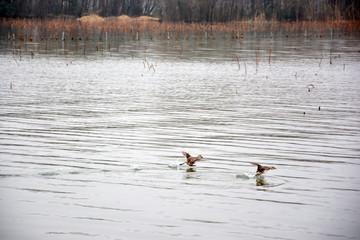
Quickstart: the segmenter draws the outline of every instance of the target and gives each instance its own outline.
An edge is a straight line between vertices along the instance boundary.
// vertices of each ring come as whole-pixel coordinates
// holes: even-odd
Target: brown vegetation
[[[120,15],[122,16],[118,16],[117,19],[118,21],[125,22],[129,22],[133,20],[132,18],[126,15]]]
[[[325,32],[330,32],[331,35],[336,32],[342,32],[345,36],[350,35],[354,31],[360,31],[360,21],[301,21],[293,22],[267,21],[262,19],[253,21],[235,21],[212,23],[188,23],[180,22],[176,23],[162,22],[157,18],[148,17],[144,16],[136,18],[131,18],[125,15],[117,17],[103,18],[97,15],[89,15],[76,20],[63,18],[57,19],[11,19],[2,21],[2,26],[10,26],[11,32],[8,36],[16,35],[16,38],[22,41],[36,41],[52,38],[57,39],[61,37],[63,32],[65,33],[65,38],[78,38],[87,34],[96,33],[117,35],[123,33],[130,34],[133,39],[137,41],[136,34],[147,33],[151,40],[154,36],[158,39],[174,39],[178,40],[182,37],[183,39],[188,40],[191,33],[194,38],[201,38],[205,36],[208,39],[216,39],[216,35],[220,33],[226,38],[239,39],[246,37],[246,33],[250,31],[265,32],[271,32],[273,37],[277,37],[281,33],[288,37],[292,34],[298,31],[304,32],[304,37],[322,37]],[[38,36],[32,36],[33,30],[37,28]]]
[[[261,20],[249,21],[238,21],[207,23],[188,23],[180,22],[176,23],[162,22],[157,18],[142,16],[134,19],[124,15],[118,17],[104,18],[94,14],[82,17],[77,20],[67,19],[62,18],[58,19],[2,19],[2,26],[9,26],[14,34],[21,40],[27,40],[32,39],[31,34],[35,28],[42,34],[50,34],[50,38],[59,38],[59,34],[63,32],[72,36],[86,32],[106,32],[113,34],[136,32],[140,34],[146,31],[158,35],[158,39],[166,39],[171,38],[178,39],[181,35],[188,38],[190,33],[194,34],[196,38],[201,38],[203,34],[207,35],[209,39],[215,39],[215,33],[223,33],[224,37],[230,37],[236,39],[243,38],[246,32],[252,31],[263,32],[271,32],[275,34],[282,32],[289,37],[291,33],[299,31],[305,32],[305,37],[315,36],[322,37],[324,32],[329,32],[342,31],[344,35],[351,35],[352,31],[360,31],[360,21],[309,21],[285,22]]]
[[[81,17],[79,20],[83,23],[96,24],[98,24],[104,22],[104,18],[101,17],[95,14],[91,14],[91,15]]]
[[[322,38],[326,37],[331,38],[339,36],[351,36],[353,31],[360,31],[360,21],[346,21],[342,20],[330,21],[298,21],[294,22],[284,21],[268,21],[263,18],[257,18],[256,20],[220,22],[207,23],[163,22],[156,18],[141,16],[143,17],[134,18],[124,15],[117,17],[103,18],[97,15],[89,15],[76,20],[71,18],[31,19],[2,19],[1,24],[4,29],[9,28],[7,36],[9,41],[14,41],[14,47],[21,56],[21,50],[27,51],[26,44],[21,44],[28,42],[36,42],[44,41],[45,51],[51,51],[58,48],[58,44],[56,40],[62,41],[62,52],[57,53],[68,55],[68,41],[74,41],[71,45],[76,46],[75,55],[80,48],[86,55],[87,46],[87,40],[94,39],[98,40],[96,50],[101,51],[107,48],[111,50],[111,44],[114,44],[118,52],[120,41],[124,39],[137,41],[143,38],[150,40],[174,40],[205,39],[215,41],[220,37],[242,42],[242,39],[247,38],[247,34],[254,31],[257,32],[259,37],[264,36],[268,36],[275,39],[282,37],[290,38],[296,33],[302,32],[305,38]],[[255,50],[256,67],[258,68],[261,58],[259,50]],[[268,48],[268,61],[270,65],[272,55],[272,50],[270,45]],[[235,57],[239,71],[241,66],[239,57]],[[182,47],[176,48],[181,57],[182,51]],[[246,62],[242,59],[246,71]],[[105,40],[112,40],[105,44]],[[332,63],[331,54],[330,56],[330,63]]]
[[[135,18],[134,21],[147,21],[160,22],[160,19],[158,18],[146,16],[142,16]]]

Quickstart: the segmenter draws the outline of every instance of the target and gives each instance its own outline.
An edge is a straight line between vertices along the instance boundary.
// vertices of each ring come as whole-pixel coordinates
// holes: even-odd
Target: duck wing
[[[187,158],[191,157],[191,155],[186,152],[182,152],[183,155]]]
[[[264,168],[263,166],[257,163],[251,162],[249,163],[256,166],[257,166],[257,172],[261,172]]]

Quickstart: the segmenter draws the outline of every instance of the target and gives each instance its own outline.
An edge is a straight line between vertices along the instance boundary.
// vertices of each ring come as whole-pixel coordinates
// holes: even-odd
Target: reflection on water
[[[257,177],[256,180],[256,186],[264,186],[269,185],[263,177]]]
[[[360,41],[357,32],[350,37],[307,39],[300,34],[285,39],[249,33],[242,41],[229,39],[176,41],[159,40],[121,41],[118,52],[113,48],[96,51],[96,42],[88,41],[86,54],[75,53],[75,47],[68,43],[69,54],[44,49],[43,43],[23,46],[22,52],[12,50],[12,42],[0,41],[0,91],[0,239],[7,239],[150,239],[220,239],[357,239],[359,222],[360,178],[358,173],[360,166],[360,104],[359,59]],[[179,166],[184,160],[182,151],[201,154],[207,161],[198,162],[195,167]],[[255,178],[256,169],[248,162],[257,162],[277,169]],[[315,87],[308,91],[309,84]],[[267,230],[259,233],[258,228]]]
[[[194,168],[187,168],[186,171],[187,172],[191,173],[192,172],[196,172],[196,169]]]

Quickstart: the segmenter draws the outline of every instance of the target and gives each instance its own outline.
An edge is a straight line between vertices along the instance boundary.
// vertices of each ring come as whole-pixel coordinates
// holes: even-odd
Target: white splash
[[[236,178],[246,179],[250,179],[254,178],[254,175],[252,174],[248,174],[250,173],[242,172],[244,173],[240,173],[236,175]]]

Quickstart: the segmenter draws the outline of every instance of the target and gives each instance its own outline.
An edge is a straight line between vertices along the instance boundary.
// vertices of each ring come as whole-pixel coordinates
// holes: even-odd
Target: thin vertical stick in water
[[[78,44],[78,36],[76,36],[76,46],[75,51],[77,55],[79,45]]]
[[[63,47],[64,45],[63,52],[64,50],[64,55],[66,55],[66,40],[64,36],[63,43]]]
[[[321,58],[319,63],[319,67],[321,67],[322,59],[323,59],[323,55],[321,53]]]
[[[240,60],[238,56],[233,57],[237,60],[238,67],[238,71],[240,71],[241,67],[240,68],[241,64],[240,66]]]
[[[257,49],[256,54],[256,74],[258,71],[258,63],[259,65],[258,60],[258,55],[259,53]]]
[[[86,33],[84,33],[84,55],[86,55]]]
[[[269,63],[270,65],[271,57],[271,52],[272,50],[270,46],[269,49]]]
[[[331,50],[330,53],[330,64],[332,64],[332,63]]]
[[[117,52],[119,52],[120,36],[119,33],[118,35],[117,33]]]
[[[19,58],[21,62],[21,43],[19,43]]]

